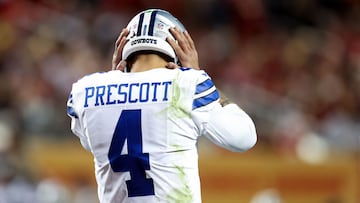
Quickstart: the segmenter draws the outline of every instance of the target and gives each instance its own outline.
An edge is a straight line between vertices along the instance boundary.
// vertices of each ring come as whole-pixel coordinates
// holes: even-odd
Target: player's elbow
[[[206,134],[208,138],[218,145],[227,149],[231,151],[237,152],[241,152],[246,151],[252,148],[256,144],[257,140],[255,125],[251,118],[242,110],[238,106],[234,104],[230,104],[222,108],[218,109],[212,113],[209,119],[209,123],[207,125],[207,132]]]
[[[241,138],[241,140],[239,140],[240,145],[239,146],[239,147],[235,149],[240,152],[246,151],[254,147],[257,141],[257,136],[255,131],[251,132],[246,132],[248,133],[244,136],[240,136]]]
[[[255,145],[257,141],[257,137],[256,133],[255,126],[252,120],[246,115],[240,119],[236,116],[231,118],[224,122],[212,122],[208,127],[209,130],[207,135],[210,140],[222,147],[234,152],[242,152],[246,151],[250,149]],[[217,118],[213,117],[213,121],[222,118]]]
[[[245,126],[244,124],[240,125],[236,125],[236,129],[233,129],[231,137],[234,138],[228,144],[231,151],[239,152],[243,152],[248,150],[254,147],[257,141],[257,136],[255,126],[252,120],[249,117],[249,119]]]
[[[235,105],[231,106],[229,104],[228,110],[231,111],[231,116],[228,116],[229,120],[229,123],[231,123],[231,127],[227,132],[231,134],[232,135],[228,135],[232,138],[231,142],[229,142],[231,151],[241,152],[246,151],[254,147],[257,141],[257,135],[255,125],[253,121],[248,114],[247,114],[242,110],[236,106]]]

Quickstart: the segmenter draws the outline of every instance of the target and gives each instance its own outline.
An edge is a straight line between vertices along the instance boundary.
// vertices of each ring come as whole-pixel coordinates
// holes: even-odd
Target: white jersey
[[[98,195],[101,203],[140,202],[201,202],[200,179],[199,181],[197,142],[199,136],[204,135],[218,145],[233,151],[243,151],[252,147],[256,141],[256,134],[254,125],[251,119],[236,104],[230,104],[224,107],[219,104],[219,94],[211,79],[205,72],[187,68],[171,69],[159,68],[148,71],[135,73],[124,73],[120,71],[112,71],[101,73],[95,73],[84,77],[74,84],[68,102],[68,114],[72,119],[72,131],[79,137],[83,147],[90,151],[94,156],[96,180],[98,185]]]

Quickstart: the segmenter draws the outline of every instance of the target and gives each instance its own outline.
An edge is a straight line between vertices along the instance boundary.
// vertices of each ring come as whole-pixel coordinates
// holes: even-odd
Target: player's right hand
[[[169,37],[167,39],[168,42],[172,47],[177,55],[180,62],[183,67],[188,67],[200,70],[198,58],[198,54],[193,41],[191,37],[187,31],[181,32],[178,28],[174,27],[175,28],[170,28],[170,33],[174,36],[175,40],[174,40]],[[173,69],[179,67],[174,63],[170,62],[167,66],[167,68]]]
[[[124,60],[122,60],[122,51],[127,41],[126,37],[128,36],[129,32],[125,27],[121,32],[117,40],[116,39],[114,54],[113,52],[112,65],[112,70],[117,70],[124,71],[126,67],[126,61]]]

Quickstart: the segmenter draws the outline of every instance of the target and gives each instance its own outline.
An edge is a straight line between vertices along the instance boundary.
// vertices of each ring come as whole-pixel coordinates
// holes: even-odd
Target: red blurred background
[[[258,144],[251,150],[242,154],[227,152],[201,138],[199,147],[201,176],[204,202],[238,202],[265,203],[269,202],[310,203],[360,203],[360,12],[360,3],[355,0],[292,0],[197,0],[193,1],[97,0],[0,0],[0,197],[6,202],[35,202],[41,195],[41,202],[53,202],[86,203],[97,202],[92,157],[82,149],[78,140],[70,131],[70,121],[66,114],[66,102],[72,83],[86,74],[110,69],[114,43],[121,30],[132,16],[145,8],[161,8],[169,11],[183,22],[194,40],[199,53],[201,67],[208,72],[218,86],[251,115],[255,122],[258,133]]]

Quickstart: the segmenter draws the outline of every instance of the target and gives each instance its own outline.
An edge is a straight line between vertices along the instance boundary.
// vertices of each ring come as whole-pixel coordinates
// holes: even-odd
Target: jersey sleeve
[[[204,135],[210,140],[216,144],[225,148],[229,150],[234,151],[240,152],[245,151],[251,148],[256,144],[257,138],[255,126],[251,118],[241,109],[235,104],[230,104],[223,107],[219,106],[213,109],[209,114],[209,118],[208,122],[204,125]]]
[[[245,151],[253,147],[257,140],[255,125],[250,117],[236,104],[230,104],[222,107],[219,102],[220,96],[211,78],[204,72],[198,79],[193,99],[192,117],[199,130],[200,135],[204,136],[217,145],[232,151],[240,152]]]
[[[82,114],[81,109],[78,105],[78,103],[82,103],[79,100],[81,94],[82,93],[77,91],[77,83],[74,83],[69,97],[67,103],[67,114],[71,119],[71,129],[74,134],[79,138],[82,145],[86,150],[91,151],[86,135],[85,135],[83,126],[81,118]]]

